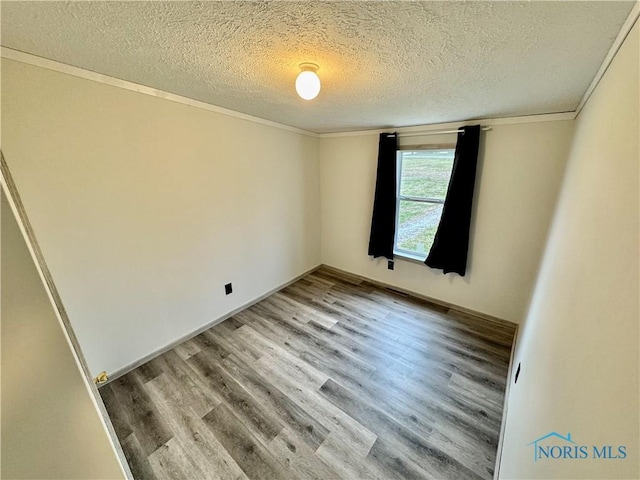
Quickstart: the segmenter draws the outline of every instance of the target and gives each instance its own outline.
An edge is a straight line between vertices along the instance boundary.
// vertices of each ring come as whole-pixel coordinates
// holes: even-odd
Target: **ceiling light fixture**
[[[318,65],[311,63],[302,63],[300,65],[301,73],[297,76],[295,84],[296,91],[300,97],[306,100],[311,100],[317,96],[321,87],[320,80],[316,72],[319,68]]]

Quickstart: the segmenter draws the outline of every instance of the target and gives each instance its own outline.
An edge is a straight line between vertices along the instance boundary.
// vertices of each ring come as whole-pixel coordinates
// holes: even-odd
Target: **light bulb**
[[[321,86],[319,76],[314,72],[319,68],[314,64],[301,64],[300,67],[302,71],[297,77],[295,84],[296,91],[300,97],[306,100],[310,100],[316,97],[320,90]]]

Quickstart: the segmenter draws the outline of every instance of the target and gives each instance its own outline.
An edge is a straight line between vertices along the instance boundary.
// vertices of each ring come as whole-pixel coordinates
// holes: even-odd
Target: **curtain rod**
[[[400,133],[396,134],[400,137],[426,136],[431,135],[435,135],[450,134],[462,132],[462,129],[454,129],[452,130],[444,130],[424,131],[420,132]],[[485,126],[481,127],[481,131],[491,131],[493,127]]]

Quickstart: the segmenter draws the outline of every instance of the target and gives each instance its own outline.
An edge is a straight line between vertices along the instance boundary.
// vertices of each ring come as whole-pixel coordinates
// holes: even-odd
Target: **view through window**
[[[455,151],[454,147],[424,150],[406,150],[398,151],[398,174],[395,252],[401,255],[405,254],[426,258],[433,242],[440,219],[452,170]]]

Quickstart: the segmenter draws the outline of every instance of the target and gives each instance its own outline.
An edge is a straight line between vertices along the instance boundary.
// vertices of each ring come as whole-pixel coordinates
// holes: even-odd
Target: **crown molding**
[[[576,117],[579,115],[588,100],[608,69],[619,50],[640,16],[640,2],[636,1],[632,9],[620,30],[609,51],[591,83],[587,89],[576,109]]]
[[[434,124],[403,127],[397,127],[329,133],[317,133],[242,113],[172,93],[62,63],[2,46],[0,50],[1,57],[85,79],[187,105],[255,123],[317,138],[327,138],[374,135],[392,131],[404,133],[430,132],[436,130],[453,129],[472,124],[480,123],[484,126],[504,125],[553,121],[574,120],[579,114],[608,69],[620,48],[640,16],[640,1],[636,1],[604,60],[578,105],[574,111],[509,117],[480,119]]]
[[[576,116],[576,112],[566,112],[520,116],[496,118],[475,119],[453,122],[405,127],[390,127],[382,129],[377,129],[353,131],[319,134],[319,138],[347,137],[356,136],[376,135],[383,133],[397,132],[401,134],[411,134],[428,133],[441,130],[450,130],[457,129],[464,126],[482,124],[482,126],[491,126],[558,121],[574,120]]]
[[[73,66],[2,46],[0,52],[1,57],[23,63],[85,79],[139,93],[210,111],[251,122],[317,138],[318,134],[313,132],[257,117],[207,103],[125,80],[120,79],[81,68]]]

